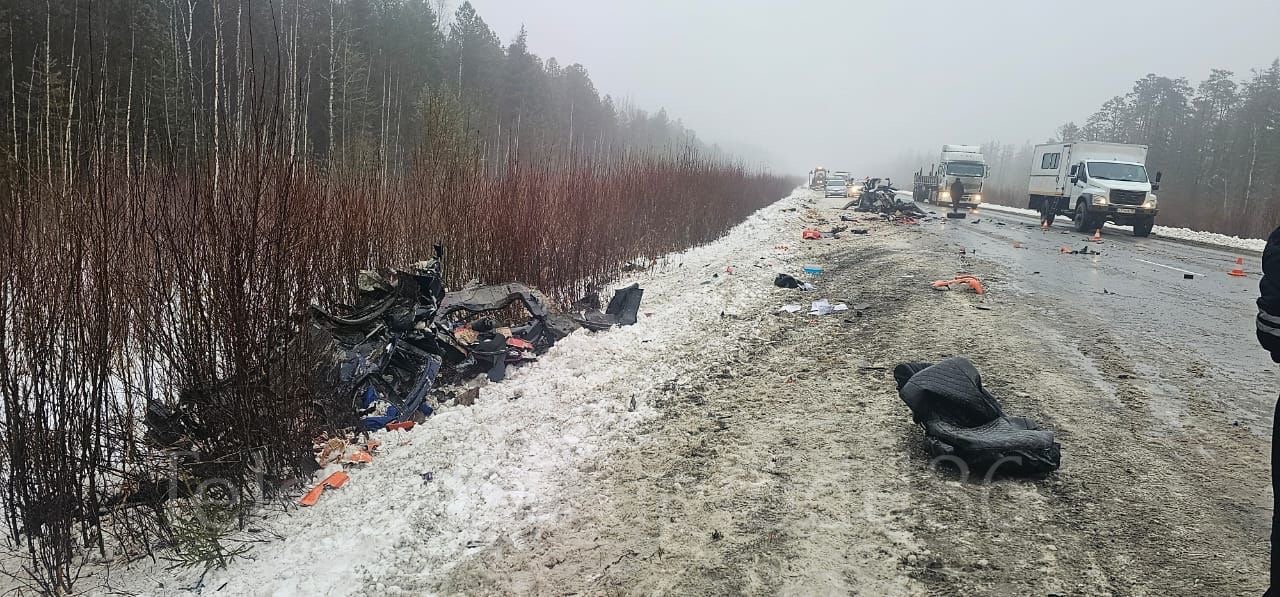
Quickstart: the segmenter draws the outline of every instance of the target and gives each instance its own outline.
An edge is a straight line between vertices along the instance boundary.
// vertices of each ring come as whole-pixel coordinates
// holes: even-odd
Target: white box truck
[[[982,201],[983,179],[988,175],[989,171],[979,147],[967,145],[943,145],[938,164],[931,167],[929,173],[925,174],[923,168],[914,174],[913,187],[913,195],[917,200],[944,206],[953,206],[969,209],[978,207]],[[963,186],[964,192],[961,197],[951,197],[951,190],[955,180],[960,180]]]
[[[1123,225],[1132,225],[1134,236],[1144,237],[1150,235],[1157,213],[1157,198],[1153,191],[1158,190],[1161,172],[1149,179],[1145,163],[1148,146],[1098,142],[1072,142],[1039,145],[1035,147],[1031,166],[1029,188],[1029,208],[1039,211],[1050,223],[1059,214],[1073,218],[1076,230],[1083,232],[1098,230],[1108,221]]]

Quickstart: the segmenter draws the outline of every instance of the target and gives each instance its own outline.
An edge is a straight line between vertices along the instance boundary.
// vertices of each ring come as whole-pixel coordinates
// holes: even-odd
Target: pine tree
[[[1077,141],[1081,139],[1082,133],[1081,129],[1073,122],[1067,122],[1058,128],[1057,133],[1059,141],[1068,142]]]
[[[1116,96],[1109,100],[1096,112],[1088,118],[1081,132],[1083,140],[1116,142],[1124,140],[1125,135],[1125,123],[1128,119],[1128,113],[1129,109],[1124,98],[1120,96]]]

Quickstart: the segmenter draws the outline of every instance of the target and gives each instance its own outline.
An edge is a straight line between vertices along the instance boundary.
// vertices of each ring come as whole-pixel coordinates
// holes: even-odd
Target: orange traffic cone
[[[1227,273],[1232,276],[1241,277],[1247,276],[1243,269],[1243,261],[1242,257],[1237,257],[1235,263],[1235,267]]]
[[[1096,229],[1094,234],[1089,240],[1092,242],[1102,242],[1101,234],[1100,233],[1100,228]]]

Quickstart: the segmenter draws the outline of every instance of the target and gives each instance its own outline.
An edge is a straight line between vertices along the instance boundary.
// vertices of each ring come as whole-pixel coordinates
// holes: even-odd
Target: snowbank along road
[[[449,408],[408,433],[385,434],[382,454],[313,508],[266,515],[259,526],[277,536],[225,570],[175,577],[161,567],[114,571],[111,585],[136,592],[285,595],[527,594],[1189,595],[1257,595],[1263,589],[1270,513],[1266,446],[1274,393],[1280,382],[1251,337],[1255,278],[1226,279],[1231,255],[1107,235],[1098,255],[1061,255],[1060,245],[1084,246],[1081,234],[1029,229],[1016,216],[908,225],[868,222],[869,234],[801,242],[802,227],[838,223],[837,211],[815,193],[799,191],[752,217],[718,242],[670,257],[636,279],[647,289],[640,324],[600,334],[578,333],[502,384],[485,386],[475,407]],[[1063,447],[1063,468],[1042,480],[967,481],[931,467],[918,430],[897,395],[889,370],[898,361],[936,359],[968,355],[1008,412],[1032,417],[1056,432]],[[963,270],[984,278],[988,295],[932,291],[928,283]],[[773,287],[776,271],[797,274],[808,263],[825,268],[811,293]],[[777,314],[781,305],[825,299],[858,308],[825,316]],[[1204,274],[1192,280],[1149,262]]]

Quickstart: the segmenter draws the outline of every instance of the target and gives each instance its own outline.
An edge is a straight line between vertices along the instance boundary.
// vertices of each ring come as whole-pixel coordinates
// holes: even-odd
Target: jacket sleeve
[[[1260,295],[1257,300],[1258,312],[1256,320],[1257,337],[1262,347],[1270,352],[1274,362],[1280,362],[1280,228],[1276,228],[1268,238],[1263,255],[1263,276],[1260,282]]]

